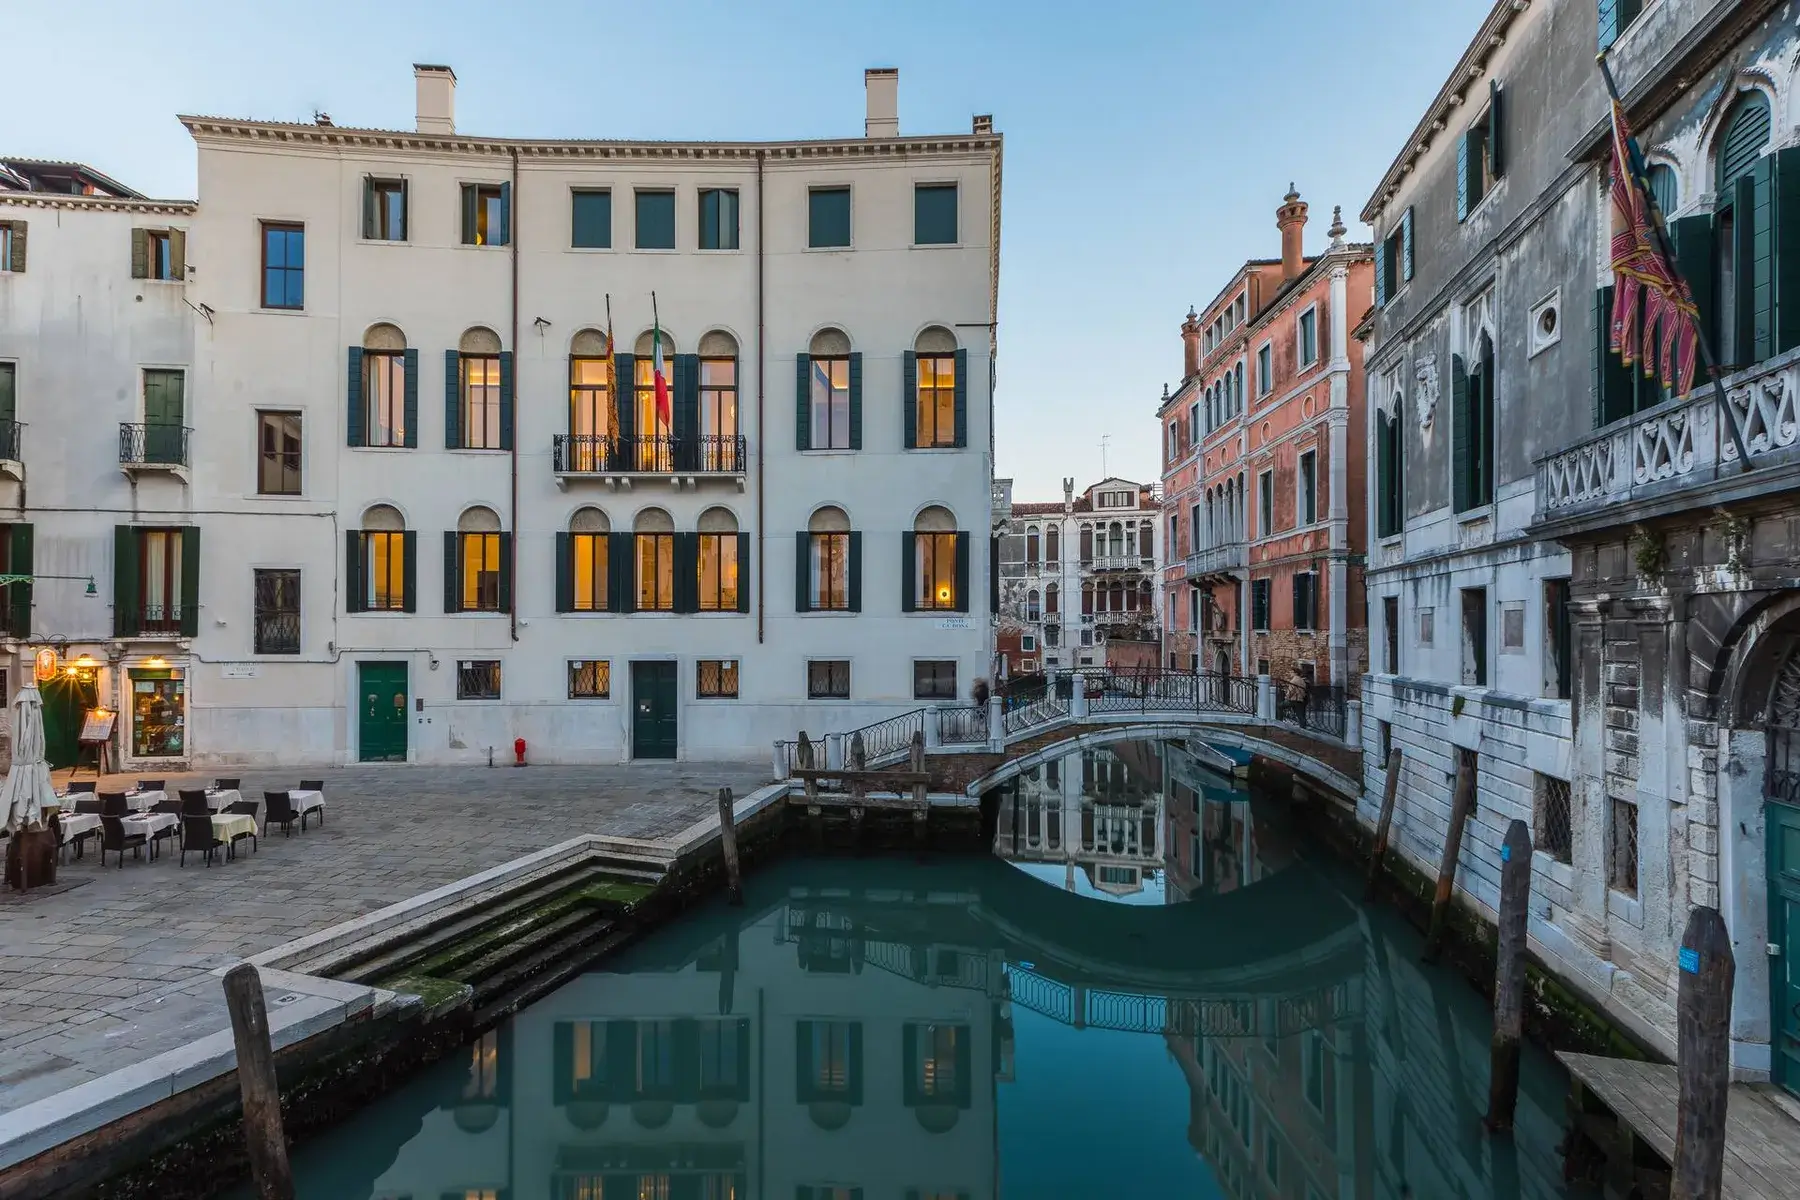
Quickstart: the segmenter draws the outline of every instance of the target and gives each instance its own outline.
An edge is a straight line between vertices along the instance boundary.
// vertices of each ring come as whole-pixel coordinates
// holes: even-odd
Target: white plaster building
[[[141,473],[129,490],[88,411],[79,420],[133,525],[201,526],[176,577],[177,641],[113,640],[112,657],[153,650],[183,677],[181,755],[126,754],[132,766],[349,761],[484,762],[524,737],[538,762],[754,756],[799,728],[849,728],[932,699],[964,697],[989,664],[988,543],[1001,139],[982,116],[965,135],[900,136],[894,71],[869,71],[865,136],[812,142],[696,143],[497,139],[457,133],[449,68],[418,67],[416,132],[186,116],[199,150],[199,204],[143,213],[125,200],[79,251],[90,282],[157,339],[86,330],[60,356],[89,372],[112,357],[106,393],[120,421],[139,418],[142,372],[159,363],[191,364],[181,468]],[[0,285],[1,305],[69,329],[69,283],[47,222],[31,231],[32,270]],[[186,284],[126,291],[130,226],[173,223],[191,229]],[[143,617],[143,596],[111,587],[108,516],[57,556]],[[660,320],[668,386],[666,408],[652,386],[652,330]],[[22,368],[24,396],[78,396],[97,384],[40,389]],[[632,393],[615,404],[608,350]]]

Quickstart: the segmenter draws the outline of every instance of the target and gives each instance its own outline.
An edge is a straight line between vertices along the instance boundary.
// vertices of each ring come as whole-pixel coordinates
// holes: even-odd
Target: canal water
[[[954,1200],[1166,1196],[1310,1200],[1532,1200],[1567,1197],[1558,1154],[1566,1080],[1548,1057],[1527,1048],[1515,1136],[1484,1136],[1490,1012],[1465,980],[1419,965],[1420,938],[1391,912],[1361,905],[1354,882],[1289,834],[1282,801],[1207,772],[1177,743],[1136,743],[1083,752],[1036,769],[1003,797],[994,857],[788,861],[752,875],[742,909],[712,903],[537,1003],[468,1049],[296,1153],[301,1200]]]

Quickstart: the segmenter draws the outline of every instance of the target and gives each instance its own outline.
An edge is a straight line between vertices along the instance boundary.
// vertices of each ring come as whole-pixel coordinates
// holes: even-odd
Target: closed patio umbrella
[[[13,702],[13,756],[11,768],[0,788],[0,809],[6,813],[6,828],[13,833],[39,825],[43,818],[42,806],[56,802],[49,767],[45,760],[45,739],[41,697],[36,685],[28,684],[19,690]]]

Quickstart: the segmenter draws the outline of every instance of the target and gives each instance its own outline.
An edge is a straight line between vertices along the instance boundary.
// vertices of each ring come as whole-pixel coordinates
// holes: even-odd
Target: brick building
[[[1167,619],[1164,652],[1170,665],[1233,674],[1267,674],[1344,685],[1359,677],[1367,662],[1366,614],[1361,565],[1366,546],[1362,345],[1348,334],[1373,285],[1373,247],[1345,242],[1342,219],[1334,220],[1326,252],[1307,258],[1302,249],[1308,207],[1291,189],[1277,212],[1282,256],[1247,261],[1202,313],[1190,312],[1183,326],[1183,384],[1158,409],[1163,424]]]

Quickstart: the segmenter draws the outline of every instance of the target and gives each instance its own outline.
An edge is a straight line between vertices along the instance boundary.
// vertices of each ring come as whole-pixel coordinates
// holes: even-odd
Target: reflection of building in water
[[[1168,900],[1174,902],[1203,893],[1224,893],[1245,887],[1291,865],[1295,861],[1291,841],[1279,821],[1255,819],[1255,806],[1248,788],[1205,767],[1178,743],[1162,743],[1163,777],[1166,782],[1165,835]]]
[[[996,851],[1017,862],[1062,863],[1068,866],[1066,889],[1075,890],[1075,872],[1083,872],[1094,889],[1114,896],[1141,892],[1160,866],[1162,855],[1162,793],[1154,780],[1116,751],[1135,749],[1129,744],[1121,747],[1084,750],[1063,759],[1045,763],[1024,773],[1003,793],[1000,805]]]

